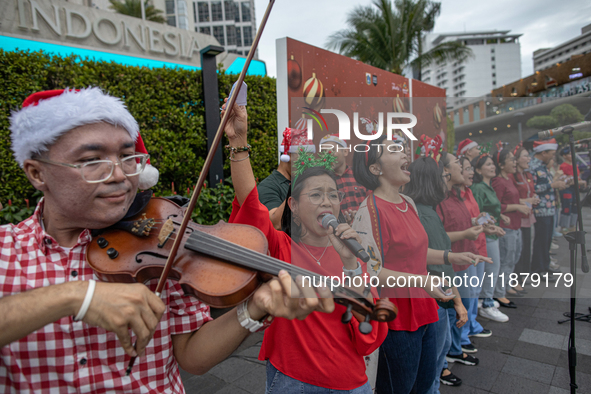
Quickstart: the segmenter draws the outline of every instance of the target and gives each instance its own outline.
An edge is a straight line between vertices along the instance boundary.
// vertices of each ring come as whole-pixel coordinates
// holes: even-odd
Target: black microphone
[[[539,132],[537,137],[541,140],[549,139],[560,134],[567,134],[571,133],[576,130],[585,129],[591,126],[591,121],[584,121],[582,122],[566,126],[559,127],[557,128]]]
[[[368,262],[370,258],[368,254],[360,244],[354,239],[341,239],[339,238],[342,243],[357,257],[363,261]],[[339,224],[335,216],[333,215],[326,215],[322,221],[322,227],[326,229],[330,226],[336,229]]]

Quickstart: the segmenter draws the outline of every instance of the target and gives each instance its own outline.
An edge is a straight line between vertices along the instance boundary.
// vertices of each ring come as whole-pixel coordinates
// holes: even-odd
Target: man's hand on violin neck
[[[97,283],[95,292],[87,312],[83,320],[84,322],[94,326],[98,326],[117,334],[123,348],[129,356],[142,355],[152,336],[166,308],[162,300],[142,284],[129,284]],[[137,337],[136,349],[135,350],[129,333],[130,327]],[[78,310],[84,298],[84,291],[79,301]]]
[[[295,282],[287,272],[283,271],[279,273],[278,278],[272,280],[262,285],[255,293],[253,297],[253,302],[249,302],[248,308],[252,319],[258,320],[267,314],[277,317],[302,320],[315,311],[331,313],[335,307],[331,292],[326,288],[316,290],[312,288],[304,286],[300,276]]]

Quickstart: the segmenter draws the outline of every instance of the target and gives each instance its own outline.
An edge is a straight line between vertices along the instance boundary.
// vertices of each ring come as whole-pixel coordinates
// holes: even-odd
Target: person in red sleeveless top
[[[372,259],[368,265],[368,271],[373,268],[383,285],[392,286],[388,279],[396,270],[416,275],[427,275],[427,264],[442,264],[446,262],[469,265],[481,258],[471,253],[453,253],[428,249],[428,237],[421,223],[412,199],[399,193],[399,189],[411,180],[408,170],[409,160],[400,145],[381,136],[367,144],[367,152],[357,151],[354,156],[353,169],[356,181],[372,191],[361,205],[353,222],[353,228],[359,232]],[[397,319],[389,323],[389,334],[380,349],[376,390],[381,393],[394,393],[427,392],[440,371],[436,371],[436,328],[432,325],[438,320],[437,305],[434,299],[428,298],[423,289],[415,287],[385,287],[381,296],[386,296],[398,306],[399,311]],[[370,232],[366,231],[365,223],[373,223]]]
[[[333,172],[323,167],[308,168],[296,178],[282,218],[282,224],[286,232],[276,230],[269,218],[268,210],[260,203],[248,152],[236,152],[231,159],[231,169],[236,195],[230,222],[251,225],[260,229],[267,236],[271,256],[325,276],[360,275],[365,271],[365,264],[357,259],[337,238],[359,237],[347,224],[340,224],[334,233],[321,227],[321,219],[326,213],[339,217],[342,194],[338,191]],[[314,393],[324,390],[340,393],[370,394],[372,390],[365,372],[366,368],[364,357],[378,348],[386,336],[388,329],[387,324],[372,321],[372,332],[366,335],[360,333],[358,321],[354,318],[347,324],[341,323],[341,317],[347,308],[337,304],[332,313],[313,312],[303,321],[276,318],[266,331],[259,356],[259,360],[267,360],[267,393]],[[243,129],[226,128],[231,147],[247,147],[246,130],[246,120]],[[237,106],[232,116],[246,117],[246,109]]]

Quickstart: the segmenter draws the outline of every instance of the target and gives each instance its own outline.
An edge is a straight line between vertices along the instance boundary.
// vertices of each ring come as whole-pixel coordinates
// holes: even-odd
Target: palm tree
[[[113,9],[118,13],[138,18],[142,18],[141,11],[141,5],[140,0],[124,0],[123,2],[120,0],[108,0],[111,4],[109,8]],[[165,23],[166,19],[162,15],[163,12],[155,7],[149,3],[149,0],[144,1],[145,14],[146,20],[147,20],[159,23]]]
[[[372,6],[358,6],[346,17],[349,28],[336,32],[330,36],[326,46],[330,49],[336,49],[340,53],[376,67],[400,74],[407,65],[419,70],[433,62],[444,61],[465,61],[473,52],[460,42],[446,42],[439,44],[427,52],[423,53],[423,46],[424,34],[433,31],[435,20],[440,13],[441,4],[430,0],[396,0],[393,8],[390,0],[374,0]]]

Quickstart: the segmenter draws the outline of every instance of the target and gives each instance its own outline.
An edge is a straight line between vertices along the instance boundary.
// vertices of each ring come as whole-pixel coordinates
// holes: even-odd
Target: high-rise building
[[[575,56],[591,53],[591,24],[584,26],[581,30],[581,35],[556,46],[552,48],[545,48],[539,49],[533,52],[533,61],[534,71],[539,71],[544,70],[571,59]]]
[[[257,28],[255,16],[255,7],[254,0],[151,0],[154,7],[162,11],[168,25],[186,30],[190,30],[214,36],[228,53],[234,53],[247,56],[255,37]],[[72,0],[83,3],[90,2],[87,5],[106,10],[110,10],[110,4],[108,0]],[[253,58],[258,59],[258,50]]]
[[[461,42],[471,49],[473,55],[463,62],[455,61],[433,63],[421,70],[421,81],[446,89],[446,97],[479,97],[506,83],[514,81],[521,77],[521,59],[519,38],[522,34],[510,34],[510,30],[498,31],[494,30],[454,33],[448,33],[430,34],[425,37],[424,48],[425,53],[440,43],[455,41]]]

